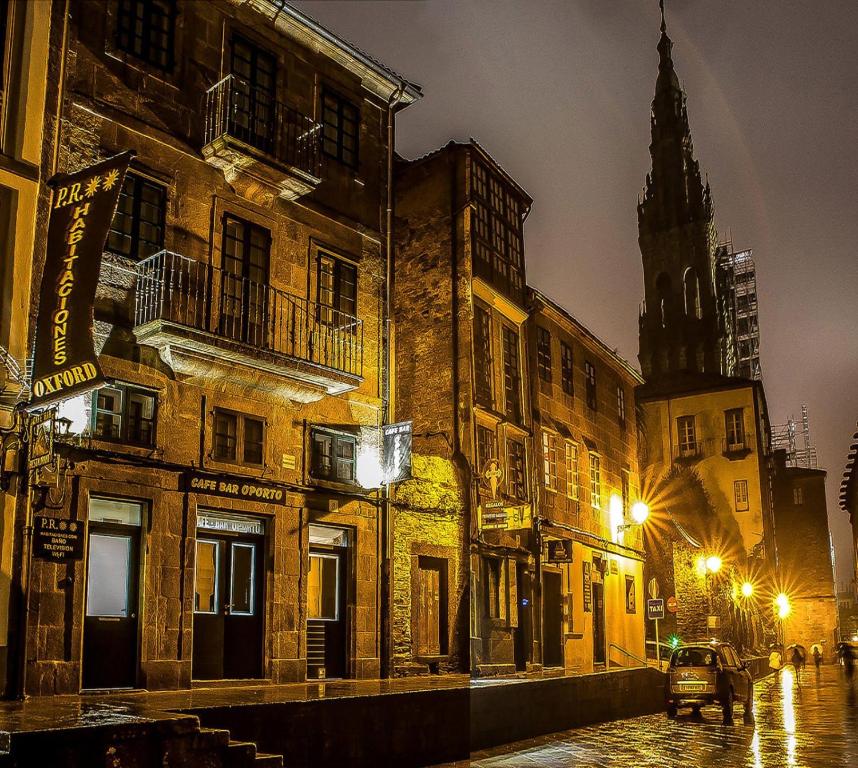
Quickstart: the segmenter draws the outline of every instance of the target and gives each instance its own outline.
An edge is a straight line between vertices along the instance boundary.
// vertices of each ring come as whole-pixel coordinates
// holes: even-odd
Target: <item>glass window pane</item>
[[[219,543],[214,541],[198,540],[196,546],[195,586],[194,611],[200,613],[217,613],[218,607]]]
[[[255,545],[232,543],[232,568],[231,575],[230,614],[249,615],[254,614],[254,589]]]
[[[88,572],[86,616],[125,617],[129,616],[129,588],[131,549],[131,538],[127,536],[92,533],[89,538]]]
[[[337,610],[337,598],[338,557],[318,554],[311,554],[308,581],[308,618],[313,619],[334,620],[338,619]]]

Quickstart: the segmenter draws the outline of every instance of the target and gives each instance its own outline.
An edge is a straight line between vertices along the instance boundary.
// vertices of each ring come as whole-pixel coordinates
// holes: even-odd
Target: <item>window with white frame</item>
[[[579,481],[578,458],[578,445],[573,442],[567,441],[565,445],[566,492],[568,498],[576,500],[579,498]]]
[[[735,506],[737,512],[748,511],[749,507],[748,480],[735,480],[734,485]]]
[[[725,411],[725,422],[726,444],[727,450],[733,450],[745,448],[745,435],[743,415],[743,409],[739,408]]]
[[[557,442],[556,436],[546,431],[542,431],[543,443],[544,486],[549,490],[556,491],[558,486]]]
[[[597,453],[590,452],[589,456],[590,476],[590,486],[591,506],[595,509],[601,509],[602,505],[601,497],[602,493],[600,457]]]
[[[678,443],[680,456],[686,457],[698,455],[698,446],[696,438],[696,423],[695,416],[691,415],[689,416],[681,416],[677,418]]]

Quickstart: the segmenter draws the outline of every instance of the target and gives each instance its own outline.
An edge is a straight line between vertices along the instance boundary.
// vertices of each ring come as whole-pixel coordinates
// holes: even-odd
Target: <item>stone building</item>
[[[60,171],[72,171],[124,150],[136,150],[106,245],[95,309],[97,347],[109,384],[62,407],[75,435],[63,444],[57,476],[36,500],[36,512],[88,526],[85,558],[65,564],[33,561],[26,654],[26,692],[55,694],[114,687],[185,688],[198,681],[243,678],[278,682],[337,677],[378,677],[386,650],[380,614],[385,594],[383,516],[378,492],[379,430],[385,415],[384,349],[387,205],[393,112],[420,97],[420,90],[289,6],[275,0],[188,2],[177,0],[71,1],[66,21],[62,2],[53,6],[52,25],[65,32],[62,128],[58,149]]]
[[[774,452],[773,495],[776,538],[778,556],[779,588],[790,598],[791,610],[783,622],[785,644],[798,643],[808,648],[815,643],[821,644],[826,660],[833,660],[835,646],[839,638],[837,599],[834,574],[833,549],[829,528],[825,488],[826,472],[822,470],[788,465],[786,451],[780,450]]]
[[[440,649],[467,658],[474,675],[499,674],[527,669],[534,659],[533,583],[535,576],[532,523],[531,417],[527,399],[526,306],[523,225],[532,202],[527,193],[475,142],[450,144],[416,161],[399,163],[396,172],[396,264],[394,285],[395,349],[395,414],[413,420],[415,481],[396,492],[395,503],[395,624],[403,628],[396,653],[402,665],[420,665],[435,658],[439,643],[424,648],[419,627],[407,613],[420,589],[437,581],[444,590],[435,610],[449,639]],[[422,573],[421,558],[428,569],[441,569],[441,579]],[[433,638],[439,631],[437,621],[426,635]],[[470,574],[470,599],[464,583]],[[406,640],[411,620],[411,642]]]
[[[564,309],[538,291],[529,288],[528,361],[534,424],[536,495],[535,553],[537,565],[536,615],[541,616],[541,661],[544,667],[560,667],[580,673],[612,666],[627,666],[644,657],[645,615],[642,533],[631,517],[631,506],[642,498],[638,465],[638,424],[633,391],[643,381],[634,369]]]
[[[0,684],[7,693],[14,688],[16,658],[7,658],[9,649],[15,647],[16,624],[10,613],[19,613],[19,601],[11,588],[19,568],[13,558],[15,509],[26,493],[26,484],[19,473],[25,454],[20,437],[23,423],[18,405],[27,399],[26,377],[30,332],[30,295],[43,165],[50,176],[55,159],[51,152],[57,95],[56,79],[48,76],[50,16],[50,4],[10,0],[0,3]]]
[[[858,461],[858,430],[853,434],[847,461],[840,486],[839,500],[841,509],[849,515],[852,534],[852,545],[851,549],[852,565],[852,574],[849,584],[850,590],[858,598]]]

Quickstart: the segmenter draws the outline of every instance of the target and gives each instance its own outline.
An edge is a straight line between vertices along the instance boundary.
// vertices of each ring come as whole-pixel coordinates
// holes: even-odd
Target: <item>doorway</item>
[[[593,602],[593,652],[594,664],[599,665],[604,665],[606,661],[605,622],[604,597],[604,584],[597,582],[593,582],[592,586]]]
[[[240,518],[216,517],[209,513],[198,514],[198,523],[222,526],[217,529],[198,527],[195,566],[193,668],[194,679],[257,679],[262,677],[263,549],[263,530],[261,521]]]
[[[516,574],[518,623],[514,630],[514,658],[517,671],[525,671],[532,658],[532,648],[531,597],[532,591],[531,578],[526,563],[515,562]]]
[[[348,675],[347,654],[347,619],[348,555],[349,533],[343,529],[310,524],[310,546],[307,585],[307,679],[343,678]]]
[[[82,689],[134,688],[136,684],[137,674],[140,526],[143,505],[139,502],[92,498],[89,507],[86,596],[83,637],[82,672]]]
[[[544,645],[543,658],[544,667],[558,667],[564,665],[562,624],[562,574],[550,571],[543,571],[543,611],[544,633],[543,641]]]

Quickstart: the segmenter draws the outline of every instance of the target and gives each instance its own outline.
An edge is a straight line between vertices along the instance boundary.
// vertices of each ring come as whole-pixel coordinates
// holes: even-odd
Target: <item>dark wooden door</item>
[[[604,590],[603,583],[592,583],[593,609],[593,655],[595,664],[605,664],[606,660],[605,629]]]
[[[563,650],[562,617],[562,574],[554,572],[544,571],[543,576],[543,591],[544,651],[543,662],[546,667],[557,667],[564,665]]]
[[[517,607],[518,623],[514,635],[514,650],[516,669],[520,671],[526,670],[528,662],[532,660],[532,625],[531,594],[532,590],[530,574],[525,563],[516,563]]]
[[[130,688],[136,686],[137,668],[138,625],[139,529],[131,526],[94,524],[90,527],[87,563],[87,590],[84,626],[82,670],[82,687],[88,689],[111,688]]]
[[[220,334],[258,348],[269,347],[268,318],[270,299],[270,288],[268,284],[271,237],[269,230],[227,214],[223,220],[223,242],[221,282]]]

